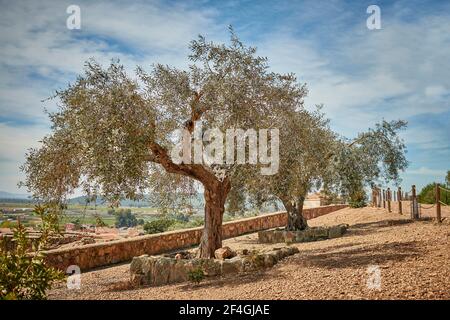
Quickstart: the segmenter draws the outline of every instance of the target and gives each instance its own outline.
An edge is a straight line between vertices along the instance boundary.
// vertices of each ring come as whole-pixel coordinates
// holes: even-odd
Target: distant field
[[[63,226],[67,223],[72,222],[78,219],[83,224],[95,224],[96,220],[96,216],[100,216],[103,221],[109,226],[114,226],[115,222],[115,216],[107,213],[111,208],[104,206],[88,206],[77,204],[70,204],[61,218],[60,222],[60,226]],[[41,220],[31,212],[22,212],[18,210],[22,208],[26,209],[30,209],[34,207],[34,203],[10,202],[0,202],[0,226],[5,227],[11,227],[15,225],[18,218],[26,226],[36,226]],[[144,219],[144,221],[150,221],[158,217],[158,209],[147,207],[119,207],[122,209],[129,209],[136,215],[137,219]],[[9,219],[11,221],[5,221]]]
[[[60,227],[63,228],[66,223],[72,223],[76,221],[82,224],[96,225],[96,216],[99,216],[105,224],[111,227],[115,226],[115,216],[108,212],[112,209],[104,205],[95,205],[69,204],[60,219]],[[17,209],[29,209],[35,206],[31,203],[24,203],[20,202],[16,203],[10,202],[6,203],[0,202],[0,227],[12,227],[17,224],[17,218],[26,226],[34,227],[40,223],[40,218],[36,217],[33,213],[28,211],[22,212]],[[118,209],[130,209],[137,219],[142,219],[146,222],[162,218],[158,208],[146,207],[122,206]],[[193,216],[187,221],[180,221],[171,227],[171,229],[178,229],[195,226],[198,224],[197,220],[203,218],[203,210],[197,209]],[[224,222],[232,220],[256,215],[255,211],[247,211],[242,215],[231,216],[225,213],[223,220]],[[277,211],[275,210],[267,210],[266,212]]]

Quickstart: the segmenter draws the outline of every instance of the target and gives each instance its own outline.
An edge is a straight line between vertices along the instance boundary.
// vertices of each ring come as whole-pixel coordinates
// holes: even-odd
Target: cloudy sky
[[[0,190],[17,193],[27,192],[17,188],[17,182],[23,178],[19,171],[26,149],[39,145],[38,140],[49,132],[49,122],[43,110],[56,110],[56,101],[41,102],[59,88],[63,88],[82,71],[84,61],[92,57],[105,64],[112,58],[119,58],[131,71],[137,64],[148,69],[155,61],[183,68],[187,66],[188,43],[200,33],[215,41],[228,41],[227,26],[231,24],[245,43],[257,47],[260,55],[267,56],[274,71],[296,73],[300,81],[308,83],[310,93],[306,101],[309,106],[322,103],[334,129],[343,134],[352,137],[380,120],[406,119],[410,126],[402,134],[408,147],[409,168],[403,175],[403,185],[406,190],[412,183],[421,186],[432,181],[442,181],[450,165],[450,1],[373,1],[103,1],[20,1],[1,1],[0,24]],[[366,8],[375,3],[381,8],[381,30],[369,30],[366,25]],[[81,8],[81,30],[70,30],[66,27],[67,7],[74,4]]]

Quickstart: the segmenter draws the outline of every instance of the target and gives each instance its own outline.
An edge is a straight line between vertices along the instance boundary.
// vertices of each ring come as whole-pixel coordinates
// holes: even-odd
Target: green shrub
[[[151,234],[164,232],[168,230],[170,226],[172,226],[176,221],[172,219],[164,218],[160,219],[158,219],[150,222],[146,222],[144,225],[144,229],[146,233]]]
[[[15,247],[8,252],[5,248],[5,244],[2,243],[2,249],[0,252],[0,300],[21,299],[45,299],[47,290],[51,288],[53,282],[64,279],[64,273],[46,265],[41,251],[45,246],[51,232],[57,230],[57,223],[55,224],[57,216],[50,212],[49,213],[45,207],[37,206],[34,211],[42,218],[41,233],[41,237],[35,242],[33,242],[34,248],[32,248],[34,252],[29,252],[30,246],[25,227],[20,222],[14,231],[13,239],[15,242]]]
[[[118,228],[125,227],[135,227],[138,223],[136,216],[132,214],[131,209],[121,209],[119,210],[114,212],[114,214],[116,218],[115,226]]]
[[[350,196],[349,205],[351,208],[361,208],[366,206],[366,199],[367,201],[366,195],[364,191],[360,190],[361,191],[357,191],[353,192]]]
[[[188,272],[188,280],[198,285],[198,284],[204,279],[205,275],[201,267],[199,267],[195,269]]]
[[[75,224],[74,225],[75,230],[80,230],[82,226],[81,220],[78,218],[76,219],[71,221],[71,223]]]
[[[107,227],[107,225],[103,220],[100,215],[96,215],[95,218],[95,225],[98,227]]]
[[[421,189],[420,194],[419,192],[418,199],[419,203],[430,204],[432,204],[436,202],[436,190],[435,192],[436,184],[434,183],[430,183]],[[450,205],[450,193],[446,191],[441,189],[440,192],[440,201],[448,205]]]

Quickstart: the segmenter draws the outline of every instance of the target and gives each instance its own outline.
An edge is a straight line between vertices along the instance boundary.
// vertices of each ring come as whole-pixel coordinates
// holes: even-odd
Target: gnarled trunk
[[[290,231],[303,230],[308,227],[307,222],[302,213],[303,209],[304,197],[299,197],[296,202],[292,202],[287,200],[283,201],[283,203],[287,211],[288,217],[287,225],[286,230]]]
[[[217,181],[208,187],[205,186],[204,196],[205,200],[205,221],[204,228],[199,248],[199,257],[204,258],[213,258],[215,250],[222,247],[222,222],[226,198],[230,189],[230,184],[228,181],[222,182]]]

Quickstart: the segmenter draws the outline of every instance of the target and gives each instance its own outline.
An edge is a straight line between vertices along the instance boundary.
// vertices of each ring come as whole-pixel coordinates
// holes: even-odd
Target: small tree
[[[115,225],[117,228],[126,227],[135,227],[138,223],[136,216],[132,214],[131,209],[121,209],[117,211],[116,210],[115,216],[116,220]]]
[[[351,143],[348,139],[340,137],[329,128],[328,121],[318,107],[316,111],[310,112],[300,108],[291,113],[287,113],[280,119],[284,124],[280,139],[281,143],[280,167],[278,175],[263,177],[249,184],[249,192],[258,194],[267,200],[275,197],[281,200],[288,214],[287,230],[301,230],[307,228],[307,223],[302,213],[304,200],[309,191],[322,187],[330,193],[337,193],[345,198],[349,198],[352,205],[358,207],[365,205],[365,194],[364,187],[375,183],[380,180],[389,181],[399,181],[399,172],[405,169],[408,164],[405,157],[405,146],[403,142],[398,136],[398,132],[407,124],[403,121],[382,122],[366,132],[361,133]]]
[[[398,132],[406,127],[406,122],[401,120],[388,122],[384,120],[380,123],[376,123],[374,127],[365,132],[358,134],[357,138],[350,142],[346,139],[340,141],[328,168],[329,172],[326,176],[326,184],[331,188],[340,192],[344,197],[348,198],[351,204],[357,206],[363,205],[365,201],[366,196],[364,188],[376,186],[376,184],[392,182],[397,184],[401,181],[400,176],[400,172],[405,170],[409,164],[405,157],[406,151],[406,147],[403,141],[399,136]]]
[[[5,299],[45,299],[47,290],[52,286],[53,282],[64,279],[64,273],[46,265],[42,251],[47,244],[50,234],[58,231],[57,217],[51,209],[40,206],[35,207],[36,214],[41,218],[41,236],[34,242],[30,244],[25,227],[20,222],[15,229],[13,239],[15,243],[13,250],[7,250],[5,244],[2,243],[0,254],[0,300]]]

